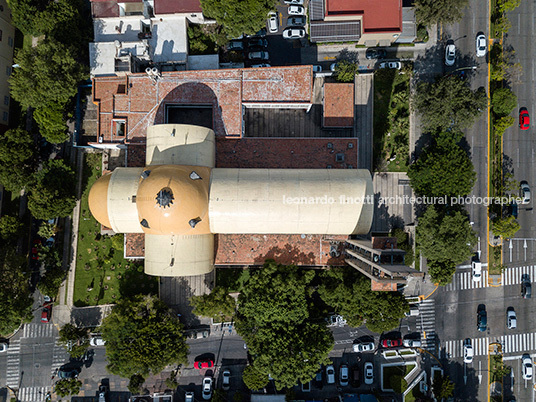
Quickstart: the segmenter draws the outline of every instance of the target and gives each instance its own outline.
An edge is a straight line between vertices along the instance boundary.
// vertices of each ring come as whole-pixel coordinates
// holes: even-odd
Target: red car
[[[34,240],[31,251],[31,256],[32,260],[39,260],[39,255],[38,257],[39,250],[41,247],[41,240],[39,239],[35,239],[37,240]]]
[[[521,108],[519,114],[519,128],[522,130],[528,130],[530,126],[530,119],[529,114],[526,108]]]
[[[382,342],[382,346],[386,348],[392,348],[402,346],[402,341],[399,337],[398,339],[384,339]]]
[[[211,368],[215,365],[214,364],[212,360],[200,360],[202,361],[197,361],[194,363],[194,367],[197,369],[202,369]]]
[[[46,323],[50,321],[51,316],[51,312],[53,304],[52,300],[49,296],[45,296],[44,298],[44,302],[42,307],[41,322]]]

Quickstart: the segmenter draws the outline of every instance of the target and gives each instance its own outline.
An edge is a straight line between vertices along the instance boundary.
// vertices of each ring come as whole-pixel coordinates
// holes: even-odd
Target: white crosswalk
[[[23,330],[22,338],[38,338],[55,337],[55,332],[54,334],[55,329],[54,325],[50,323],[30,323],[24,325]]]
[[[436,347],[435,319],[435,300],[425,300],[419,304],[419,315],[417,318],[417,331],[421,332],[421,336],[422,348],[429,351],[434,351]]]
[[[66,350],[63,345],[59,344],[59,343],[58,339],[56,339],[53,350],[53,356],[51,370],[51,376],[55,375],[58,368],[66,362],[69,356]]]
[[[46,400],[46,394],[50,391],[50,387],[24,387],[19,390],[18,395],[18,400],[22,402],[41,402]]]
[[[505,354],[520,353],[531,353],[536,351],[536,332],[528,333],[504,335],[497,338],[490,339],[489,337],[479,338],[472,338],[472,344],[475,356],[487,355],[490,342],[498,342],[502,344],[503,352]],[[463,344],[464,340],[456,340],[452,341],[444,341],[444,348],[448,358],[455,358],[463,356]]]
[[[521,284],[522,275],[528,274],[530,278],[530,281],[534,281],[536,278],[536,265],[528,265],[526,266],[514,267],[508,268],[504,270],[501,276],[501,282],[504,286],[513,285],[517,285]]]
[[[453,277],[451,284],[446,285],[444,289],[448,291],[468,290],[487,287],[489,286],[488,281],[488,270],[482,270],[482,276],[481,280],[477,282],[473,280],[471,270],[466,271],[457,271]]]
[[[18,387],[20,379],[20,340],[17,340],[10,342],[7,352],[6,378],[6,385],[10,387]]]

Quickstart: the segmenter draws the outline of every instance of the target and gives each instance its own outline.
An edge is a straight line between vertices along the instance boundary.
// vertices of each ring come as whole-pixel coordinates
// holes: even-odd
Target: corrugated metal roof
[[[361,37],[361,21],[341,21],[339,22],[311,21],[310,26],[310,40],[313,42],[347,41],[358,41]]]

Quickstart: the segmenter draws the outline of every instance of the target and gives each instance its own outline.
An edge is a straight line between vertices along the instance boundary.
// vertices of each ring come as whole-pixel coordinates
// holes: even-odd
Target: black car
[[[360,372],[359,367],[358,365],[354,365],[352,369],[351,376],[351,383],[352,387],[357,388],[359,387],[361,383],[360,376]]]
[[[477,327],[478,331],[482,332],[486,331],[487,327],[487,314],[485,309],[482,309],[478,311],[477,320]]]
[[[268,42],[266,39],[260,38],[251,38],[248,42],[248,47],[253,48],[251,47],[265,48],[268,46]]]
[[[320,370],[316,375],[314,380],[314,384],[316,388],[322,389],[323,385],[323,378],[322,369],[320,369]]]
[[[386,57],[386,50],[382,48],[368,48],[366,51],[366,59],[382,59]]]
[[[58,376],[62,379],[66,379],[77,378],[80,371],[79,369],[75,368],[71,368],[61,367],[58,372]]]
[[[523,298],[527,299],[531,298],[531,287],[530,276],[527,274],[523,274],[522,279],[522,285],[521,294]]]

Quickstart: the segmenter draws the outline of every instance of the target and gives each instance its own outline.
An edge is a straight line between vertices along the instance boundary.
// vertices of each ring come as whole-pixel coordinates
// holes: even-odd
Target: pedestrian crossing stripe
[[[490,342],[499,342],[502,346],[502,350],[505,355],[513,353],[532,353],[536,351],[536,332],[530,333],[504,335],[497,338],[491,338],[487,337],[471,339],[472,344],[475,356],[487,355]],[[454,358],[463,357],[463,346],[464,340],[444,341],[442,348],[444,348],[447,358]]]
[[[443,348],[447,358],[454,358],[463,357],[463,345],[465,340],[455,340],[453,341],[445,341],[442,347]],[[488,337],[481,338],[472,338],[471,343],[474,352],[474,356],[480,356],[488,354],[488,349],[490,341]]]
[[[50,323],[30,323],[24,325],[23,330],[22,338],[41,338],[54,337],[55,335],[54,331],[55,329],[54,325]]]
[[[46,400],[46,394],[50,391],[50,387],[22,387],[18,392],[18,401],[25,402],[41,402]]]
[[[480,281],[474,281],[472,277],[472,272],[468,269],[463,271],[457,271],[453,277],[452,282],[444,287],[444,291],[452,291],[469,290],[489,287],[489,275],[487,270],[482,270],[482,277]],[[501,275],[501,282],[502,286],[520,285],[523,275],[528,275],[531,281],[536,280],[536,264],[527,266],[509,267],[504,270]]]
[[[423,300],[419,305],[419,316],[416,317],[417,331],[421,333],[421,348],[430,351],[435,351],[436,347],[435,320],[435,302],[432,298],[427,300]]]
[[[7,355],[6,362],[7,360],[6,369],[6,385],[10,387],[18,387],[20,378],[20,339],[15,341],[11,342],[7,351]]]
[[[536,265],[531,265],[529,266],[525,266],[513,267],[505,269],[501,275],[501,282],[504,286],[513,285],[521,285],[521,280],[523,275],[528,275],[530,279],[528,280],[533,281],[536,277]]]

